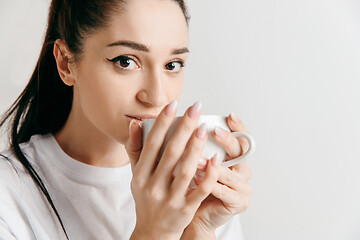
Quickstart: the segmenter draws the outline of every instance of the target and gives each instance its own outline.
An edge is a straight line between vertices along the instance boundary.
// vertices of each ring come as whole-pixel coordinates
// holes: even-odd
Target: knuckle
[[[203,195],[208,195],[211,191],[212,190],[211,185],[207,183],[204,183],[199,186],[198,187],[198,191]]]
[[[197,153],[201,153],[203,148],[203,144],[202,144],[201,140],[196,140],[192,141],[189,147],[191,148],[189,150],[192,152]]]
[[[175,146],[174,145],[172,142],[166,147],[166,156],[171,158],[175,158],[179,156],[180,154],[179,148]]]
[[[173,210],[176,210],[180,208],[180,206],[179,202],[173,199],[169,200],[167,203],[169,208]]]
[[[159,190],[153,187],[147,190],[147,194],[150,200],[151,199],[157,201],[161,201],[162,199],[162,195],[160,191],[157,191]]]
[[[184,121],[183,125],[181,127],[183,132],[184,131],[188,133],[190,133],[194,131],[194,127],[192,123],[188,121]]]
[[[188,215],[192,213],[192,211],[190,207],[186,206],[185,206],[180,209],[180,213],[183,215]]]
[[[157,148],[155,147],[159,144],[156,143],[158,142],[154,136],[152,135],[154,134],[149,134],[146,140],[146,145],[151,149]]]
[[[182,167],[179,171],[178,173],[181,178],[184,179],[189,179],[193,177],[192,171],[193,172],[191,168],[187,167]]]

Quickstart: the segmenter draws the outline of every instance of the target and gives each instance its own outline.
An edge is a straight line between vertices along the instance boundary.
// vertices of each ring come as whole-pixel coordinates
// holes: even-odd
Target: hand
[[[219,166],[218,170],[219,174],[219,179],[212,191],[212,195],[208,196],[202,203],[195,215],[190,225],[184,233],[182,239],[192,239],[187,237],[195,233],[186,233],[188,229],[199,231],[203,231],[208,233],[212,233],[219,227],[229,220],[233,216],[246,210],[249,205],[249,199],[252,191],[251,187],[248,183],[251,175],[251,171],[245,160],[229,168]],[[225,149],[228,155],[228,159],[232,159],[241,155],[248,150],[249,144],[247,140],[243,138],[236,138],[228,132],[217,129],[213,134],[214,139]],[[231,131],[242,132],[242,131],[247,132],[242,123],[234,114],[230,114],[227,119],[227,123]],[[196,175],[196,183],[201,184],[202,180],[202,176]]]
[[[196,211],[201,203],[210,193],[218,178],[215,164],[208,164],[206,170],[206,174],[202,183],[191,193],[187,194],[187,190],[191,180],[195,174],[200,157],[207,138],[207,133],[203,126],[195,130],[200,113],[200,104],[195,104],[187,110],[180,122],[176,131],[167,144],[163,154],[159,162],[157,162],[159,152],[166,134],[170,126],[174,119],[176,111],[176,102],[171,102],[160,114],[148,135],[143,147],[141,146],[142,138],[142,130],[135,122],[131,122],[129,138],[126,144],[126,149],[130,158],[133,177],[131,184],[131,188],[135,203],[137,222],[131,239],[179,239],[182,233],[192,220]],[[181,158],[179,170],[174,178],[173,171]]]

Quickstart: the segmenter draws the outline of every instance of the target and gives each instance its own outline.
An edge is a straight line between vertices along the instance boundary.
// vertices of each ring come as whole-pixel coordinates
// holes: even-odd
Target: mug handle
[[[242,155],[234,159],[227,161],[222,162],[221,165],[225,167],[230,167],[238,163],[243,160],[245,160],[245,158],[253,153],[255,149],[255,142],[254,138],[250,135],[244,132],[231,132],[232,135],[236,137],[242,137],[247,139],[249,143],[249,148],[247,152],[246,152]]]

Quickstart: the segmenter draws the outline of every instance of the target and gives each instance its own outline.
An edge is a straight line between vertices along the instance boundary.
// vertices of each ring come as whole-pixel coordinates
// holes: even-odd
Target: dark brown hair
[[[73,96],[73,88],[64,84],[59,76],[55,59],[53,55],[53,50],[54,44],[57,39],[62,39],[66,44],[75,57],[75,61],[80,59],[83,49],[84,38],[98,29],[106,26],[109,22],[111,14],[115,12],[120,13],[125,10],[126,1],[131,0],[52,0],[49,11],[47,28],[44,41],[38,61],[31,77],[27,85],[21,94],[4,114],[0,124],[0,128],[6,126],[5,122],[10,122],[9,135],[9,142],[10,148],[38,186],[45,196],[55,213],[68,240],[69,239],[64,226],[44,183],[25,156],[20,148],[19,144],[26,142],[35,134],[39,134],[44,135],[50,133],[55,134],[63,127],[71,111]],[[184,0],[172,0],[179,4],[187,23],[189,18]],[[10,161],[6,156],[2,155],[4,157]]]

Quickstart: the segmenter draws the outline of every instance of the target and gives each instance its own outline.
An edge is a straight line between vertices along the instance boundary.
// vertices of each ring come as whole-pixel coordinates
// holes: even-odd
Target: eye
[[[165,66],[166,69],[171,71],[172,72],[179,72],[182,67],[184,67],[184,63],[182,61],[178,60],[179,61],[174,61],[167,64]]]
[[[139,68],[139,67],[135,61],[131,58],[127,56],[119,56],[113,59],[106,59],[109,61],[117,64],[121,68],[127,70],[135,69]]]

